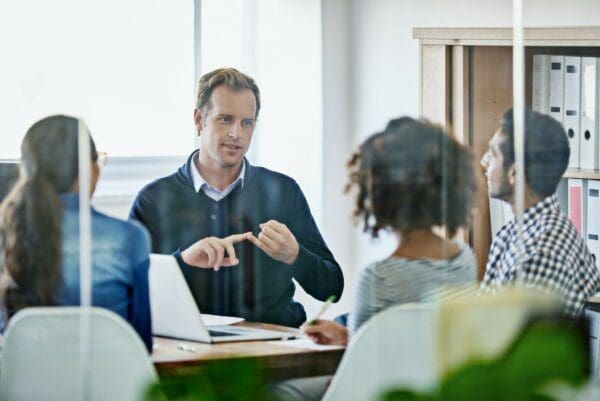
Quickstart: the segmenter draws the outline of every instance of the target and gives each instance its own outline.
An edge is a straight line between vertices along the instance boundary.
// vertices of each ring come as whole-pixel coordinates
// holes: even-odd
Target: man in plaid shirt
[[[561,124],[551,117],[526,109],[525,116],[525,192],[524,214],[521,239],[518,238],[516,218],[503,226],[492,243],[485,275],[481,285],[484,291],[494,291],[509,285],[518,285],[525,288],[532,288],[555,292],[563,302],[565,312],[573,316],[580,315],[587,299],[600,289],[600,273],[586,245],[567,216],[561,212],[555,193],[558,184],[567,167],[569,158],[569,146],[565,131]],[[485,170],[490,197],[509,202],[515,212],[515,166],[513,113],[511,108],[503,117],[500,128],[490,140],[488,150],[480,161]]]

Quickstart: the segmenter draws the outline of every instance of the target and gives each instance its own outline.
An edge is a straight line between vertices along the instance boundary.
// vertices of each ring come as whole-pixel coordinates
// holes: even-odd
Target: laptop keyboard
[[[231,336],[240,335],[237,333],[226,332],[214,330],[209,330],[209,333],[211,337],[216,337]]]

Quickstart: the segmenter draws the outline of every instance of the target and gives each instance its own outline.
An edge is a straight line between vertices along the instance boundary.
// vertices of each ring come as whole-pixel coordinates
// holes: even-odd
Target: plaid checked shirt
[[[564,303],[565,312],[573,316],[578,316],[582,311],[587,299],[600,289],[600,270],[596,267],[595,262],[584,241],[579,235],[569,219],[559,208],[556,194],[542,200],[524,211],[522,246],[517,237],[517,224],[515,219],[503,226],[492,243],[485,275],[481,285],[484,292],[495,291],[505,286],[513,284],[527,288],[534,288],[557,293]]]

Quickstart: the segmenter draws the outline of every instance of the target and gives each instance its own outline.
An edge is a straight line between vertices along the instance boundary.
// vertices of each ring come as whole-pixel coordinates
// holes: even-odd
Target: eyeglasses
[[[108,153],[106,152],[98,152],[98,154],[96,162],[99,168],[103,168],[107,166],[108,162]]]

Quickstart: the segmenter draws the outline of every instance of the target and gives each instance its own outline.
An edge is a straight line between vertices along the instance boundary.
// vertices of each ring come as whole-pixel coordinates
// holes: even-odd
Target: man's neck
[[[235,181],[239,175],[242,167],[243,160],[236,166],[228,167],[205,161],[200,153],[195,161],[195,165],[203,179],[210,185],[222,191]]]
[[[536,194],[527,186],[525,189],[525,197],[524,201],[523,210],[525,210],[529,208],[542,200],[543,198]],[[513,194],[512,198],[509,203],[514,214],[516,215],[516,206],[515,195]]]

